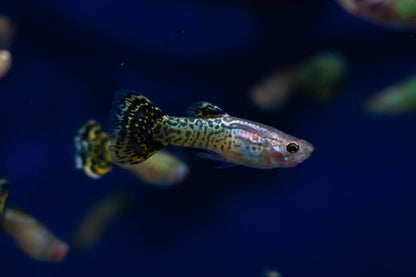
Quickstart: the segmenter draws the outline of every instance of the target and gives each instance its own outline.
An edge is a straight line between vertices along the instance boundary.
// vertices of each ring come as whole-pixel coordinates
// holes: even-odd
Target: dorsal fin
[[[188,116],[193,117],[202,117],[206,118],[215,117],[219,117],[228,116],[227,112],[226,114],[221,108],[211,103],[202,101],[194,104],[188,107],[186,112]]]

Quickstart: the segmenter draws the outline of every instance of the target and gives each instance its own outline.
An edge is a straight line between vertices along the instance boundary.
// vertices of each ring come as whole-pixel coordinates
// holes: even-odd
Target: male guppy
[[[116,93],[116,97],[113,104],[110,151],[112,156],[112,162],[120,164],[134,164],[142,162],[167,145],[197,148],[209,150],[220,154],[222,159],[228,162],[258,168],[292,167],[308,158],[314,148],[310,143],[286,134],[281,131],[266,125],[235,117],[229,115],[218,107],[208,102],[199,102],[189,107],[187,111],[188,117],[176,117],[166,115],[146,98],[131,90],[124,90]]]

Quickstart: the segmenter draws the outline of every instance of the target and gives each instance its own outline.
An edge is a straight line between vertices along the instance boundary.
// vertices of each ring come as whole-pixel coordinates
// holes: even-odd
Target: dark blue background
[[[17,24],[17,37],[11,50],[14,58],[13,69],[0,83],[0,173],[8,178],[11,184],[10,203],[19,205],[49,227],[61,238],[68,241],[79,219],[92,202],[109,193],[117,185],[127,185],[136,204],[136,214],[115,221],[100,245],[91,251],[71,252],[62,264],[37,263],[16,250],[10,237],[0,233],[0,276],[166,276],[195,277],[230,276],[247,277],[260,276],[263,268],[276,268],[284,277],[299,276],[415,276],[416,187],[414,178],[416,149],[415,113],[401,117],[381,119],[368,116],[362,109],[363,101],[373,93],[416,72],[415,33],[383,29],[350,16],[332,1],[202,1],[150,0],[90,1],[2,0],[0,11],[12,16]],[[184,115],[185,107],[199,100],[207,100],[217,104],[230,114],[272,125],[290,134],[306,139],[315,145],[315,153],[301,165],[289,169],[259,170],[243,167],[216,170],[210,161],[196,160],[194,150],[175,148],[171,149],[192,164],[190,176],[184,184],[168,189],[155,188],[143,183],[121,170],[115,170],[99,181],[89,179],[73,167],[72,137],[79,124],[86,119],[94,118],[106,125],[114,91],[124,88],[135,89],[148,97],[170,115]],[[337,101],[321,104],[305,98],[293,99],[282,111],[271,113],[259,112],[249,100],[248,91],[258,80],[280,67],[295,64],[319,51],[328,49],[343,51],[351,65],[348,83]]]

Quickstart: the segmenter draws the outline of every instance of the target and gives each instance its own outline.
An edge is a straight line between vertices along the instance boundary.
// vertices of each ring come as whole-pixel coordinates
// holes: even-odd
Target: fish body
[[[298,160],[291,158],[281,149],[285,149],[287,141],[297,141],[298,144],[307,145],[306,141],[296,139],[284,133],[277,129],[262,124],[231,116],[225,116],[216,118],[169,117],[169,120],[164,121],[161,128],[155,129],[155,137],[165,145],[170,145],[197,148],[209,150],[217,153],[223,156],[226,161],[251,167],[258,168],[291,167],[302,161],[305,156],[300,155]],[[307,151],[311,151],[308,147]]]
[[[173,155],[167,151],[161,150],[143,162],[135,165],[121,166],[121,168],[128,170],[132,174],[136,176],[140,179],[150,184],[162,186],[168,186],[177,184],[181,183],[186,179],[188,175],[190,170],[188,165],[184,162]]]
[[[346,58],[342,53],[333,51],[326,51],[317,54],[296,67],[293,82],[294,88],[309,93],[318,99],[323,100],[330,100],[337,96],[341,90],[348,74],[348,66]]]
[[[416,27],[416,1],[412,0],[336,0],[347,11],[356,16],[378,24],[390,26],[410,27],[412,28]]]
[[[348,68],[345,56],[339,52],[329,51],[325,51],[315,55],[296,66],[282,69],[273,74],[253,87],[250,92],[250,97],[255,105],[264,110],[279,109],[298,93],[309,95],[321,101],[326,101],[334,99],[340,92],[346,79]]]
[[[118,92],[114,105],[113,130],[110,134],[111,140],[110,149],[113,161],[122,164],[133,164],[142,162],[165,146],[170,145],[203,149],[209,150],[220,154],[226,161],[255,168],[292,167],[308,158],[314,149],[312,145],[304,140],[298,139],[272,127],[251,121],[231,116],[227,114],[218,107],[208,102],[199,102],[188,108],[188,117],[167,116],[146,98],[133,91]]]
[[[391,115],[398,115],[407,113],[416,110],[416,75],[414,75],[398,83],[388,87],[371,97],[366,101],[365,107],[366,111],[372,114],[381,116],[384,115],[388,116]]]
[[[264,270],[263,275],[263,277],[281,277],[281,274],[278,272],[274,270]]]
[[[128,192],[123,189],[120,189],[115,193],[96,202],[87,213],[83,216],[77,229],[74,234],[73,240],[71,244],[74,248],[81,249],[91,248],[97,245],[104,236],[106,231],[114,220],[130,211],[130,200],[128,196]]]
[[[40,261],[51,262],[59,262],[64,259],[69,249],[69,245],[57,238],[53,233],[31,216],[20,210],[8,208],[4,212],[1,224],[1,228],[7,233],[14,238],[17,245],[24,253],[33,258]]]
[[[254,86],[252,88],[250,91],[250,97],[253,103],[258,107],[264,110],[278,109],[285,105],[296,91],[293,89],[295,86],[294,79],[295,81],[295,71],[292,69],[285,69],[274,73],[262,80]]]
[[[10,71],[12,63],[12,57],[10,51],[5,49],[0,49],[0,79],[1,79]]]
[[[6,203],[9,189],[8,180],[4,178],[0,178],[0,229],[13,237],[17,245],[21,250],[23,252],[34,259],[47,262],[60,262],[65,258],[69,248],[68,244],[60,240],[42,224],[37,221],[36,219],[19,209],[15,209],[6,207]]]
[[[0,14],[0,49],[6,49],[10,48],[14,40],[15,34],[15,24],[14,24],[12,19],[8,16]]]
[[[12,64],[12,55],[8,49],[11,46],[14,39],[14,34],[15,30],[14,25],[10,17],[0,14],[0,80],[10,71]]]

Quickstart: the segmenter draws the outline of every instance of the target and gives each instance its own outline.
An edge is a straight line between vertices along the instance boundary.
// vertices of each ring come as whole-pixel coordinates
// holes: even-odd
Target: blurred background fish
[[[281,70],[262,81],[251,89],[250,96],[255,105],[262,109],[267,110],[278,109],[285,105],[290,98],[294,98],[296,93],[301,92],[311,97],[324,101],[328,101],[334,99],[339,93],[345,83],[347,72],[347,61],[342,53],[331,51],[317,54],[301,64],[295,67]]]
[[[264,270],[264,272],[263,277],[282,277],[282,275],[278,272],[274,270],[270,269],[268,269]]]
[[[12,57],[10,51],[7,49],[11,47],[14,40],[15,30],[14,25],[10,17],[0,14],[0,79],[2,79],[10,70],[12,63]]]
[[[0,48],[2,49],[6,49],[11,47],[15,37],[15,26],[12,20],[9,16],[2,14],[0,14]]]
[[[37,221],[37,220],[20,209],[5,207],[5,202],[8,195],[8,183],[6,179],[0,179],[0,210],[1,218],[0,229],[10,235],[15,241],[18,248],[27,255],[36,260],[46,262],[61,262],[66,257],[69,247],[66,243],[60,240],[49,230],[42,224]]]
[[[416,28],[416,2],[413,0],[336,0],[340,5],[344,7],[347,11],[356,16],[378,24],[407,28]]]
[[[164,186],[168,186],[181,183],[186,179],[190,171],[189,166],[184,162],[172,154],[165,150],[162,150],[157,153],[142,163],[137,165],[119,165],[120,167],[129,171],[140,179],[150,184]]]
[[[0,49],[0,79],[4,77],[9,71],[11,67],[12,61],[12,59],[10,51],[5,49]]]
[[[71,246],[77,249],[88,249],[97,245],[103,238],[107,229],[117,218],[130,212],[132,205],[126,190],[121,188],[114,192],[113,194],[99,200],[86,212],[80,221],[79,225],[74,233],[72,243],[71,241]]]
[[[7,208],[4,212],[1,225],[2,230],[9,234],[15,241],[20,250],[35,260],[47,262],[61,262],[66,256],[70,246],[59,239],[41,223],[31,216],[21,210],[13,208]]]
[[[396,84],[390,86],[375,94],[368,99],[365,104],[365,109],[367,112],[375,115],[386,116],[402,115],[414,111],[416,108],[416,76],[414,73],[413,75],[402,81]]]

